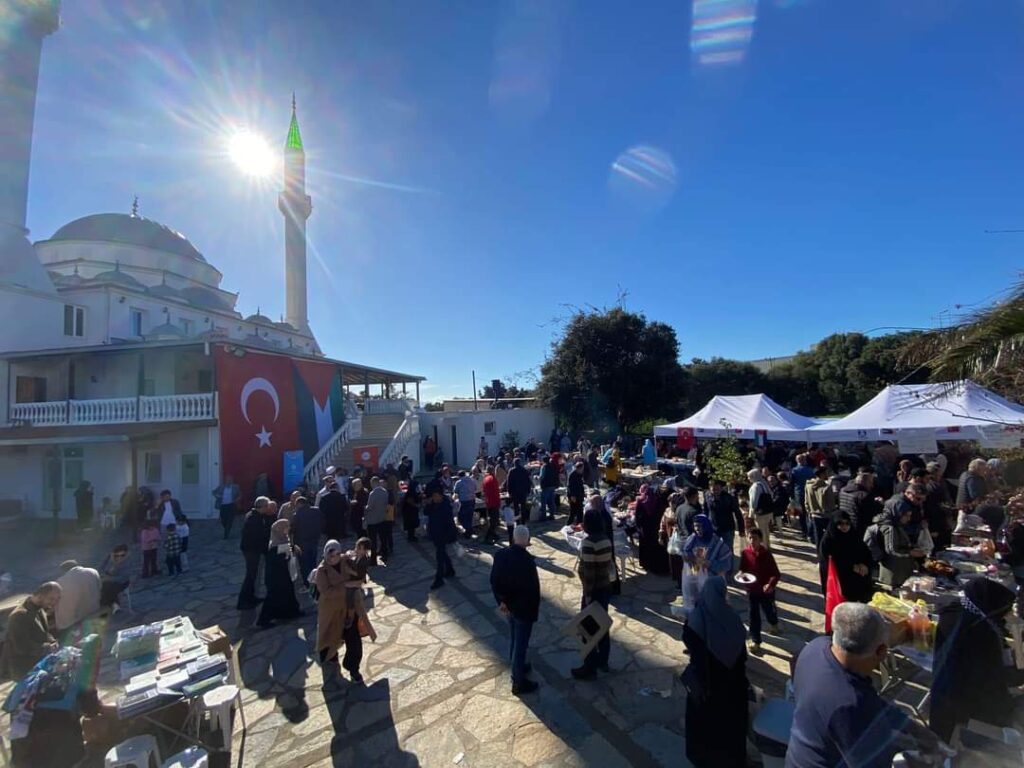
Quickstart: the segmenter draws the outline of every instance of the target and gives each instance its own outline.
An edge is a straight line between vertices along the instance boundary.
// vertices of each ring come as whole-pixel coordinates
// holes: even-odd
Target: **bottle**
[[[917,651],[926,651],[930,648],[931,630],[931,622],[925,612],[918,605],[914,605],[910,610],[908,616],[908,624],[912,633],[914,646]]]

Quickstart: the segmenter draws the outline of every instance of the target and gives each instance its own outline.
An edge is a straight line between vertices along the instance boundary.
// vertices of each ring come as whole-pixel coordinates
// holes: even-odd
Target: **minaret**
[[[42,44],[44,38],[58,29],[60,0],[2,0],[5,10],[0,13],[0,282],[16,284],[52,293],[53,287],[27,238],[26,218],[33,128]]]
[[[285,320],[301,332],[309,333],[307,309],[306,250],[306,222],[312,211],[311,199],[305,192],[305,156],[296,115],[295,97],[293,93],[291,120],[284,150],[284,187],[279,196],[279,208],[285,219],[285,285],[286,293]]]

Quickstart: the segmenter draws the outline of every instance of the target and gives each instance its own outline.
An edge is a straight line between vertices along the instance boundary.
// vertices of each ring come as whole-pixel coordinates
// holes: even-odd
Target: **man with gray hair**
[[[530,543],[530,531],[525,525],[516,525],[512,534],[513,545],[500,550],[494,555],[490,580],[492,591],[501,613],[508,618],[510,635],[509,657],[512,681],[512,693],[517,696],[532,692],[538,688],[538,684],[526,677],[532,666],[525,661],[533,625],[537,621],[539,612],[540,591],[537,567],[533,557],[526,549]]]
[[[244,520],[241,535],[240,549],[245,560],[245,575],[237,602],[237,610],[247,610],[255,608],[260,601],[254,593],[261,560],[268,548],[270,537],[270,529],[276,518],[276,506],[271,504],[271,500],[265,496],[259,496],[255,500],[253,509],[248,512]]]
[[[849,602],[835,607],[832,616],[833,637],[819,637],[807,644],[798,656],[793,677],[796,706],[786,758],[786,768],[890,768],[894,754],[913,745],[933,750],[938,740],[929,730],[915,724],[904,714],[879,696],[872,685],[871,675],[888,652],[888,625],[878,611],[864,604]]]

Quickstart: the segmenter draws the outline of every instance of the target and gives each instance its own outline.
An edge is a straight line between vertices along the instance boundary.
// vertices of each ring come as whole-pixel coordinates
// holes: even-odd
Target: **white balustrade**
[[[189,394],[140,397],[141,414],[139,420],[144,422],[183,421],[212,419],[216,418],[213,393]]]
[[[415,413],[411,413],[405,419],[380,457],[379,462],[381,466],[385,466],[389,463],[397,464],[410,442],[414,439],[418,440],[419,432],[419,418]]]
[[[383,399],[379,400],[368,400],[363,403],[363,412],[368,415],[387,414],[403,414],[413,409],[411,401],[404,399]]]
[[[62,401],[52,402],[22,403],[12,404],[10,408],[10,421],[15,422],[22,422],[34,426],[60,425],[67,423],[67,401]]]
[[[23,422],[34,426],[119,424],[123,423],[208,420],[216,418],[215,393],[196,393],[173,395],[113,398],[12,404],[10,408],[10,421],[17,423]]]
[[[334,461],[338,453],[348,442],[357,438],[361,435],[361,418],[358,414],[355,418],[347,419],[341,428],[328,440],[305,466],[303,476],[308,486],[312,488],[318,487],[321,479],[328,466]]]
[[[136,410],[137,400],[134,396],[130,398],[113,398],[82,400],[69,400],[70,414],[68,424],[85,424],[89,425],[121,423],[136,421]]]

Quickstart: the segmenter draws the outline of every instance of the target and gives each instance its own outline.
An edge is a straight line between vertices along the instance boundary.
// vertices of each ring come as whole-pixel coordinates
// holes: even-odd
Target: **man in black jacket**
[[[556,492],[559,482],[559,473],[556,464],[548,457],[544,457],[540,476],[541,498],[542,509],[547,519],[553,520],[557,512],[558,504]]]
[[[575,465],[573,470],[569,473],[567,481],[567,492],[569,507],[569,517],[566,524],[571,526],[577,523],[582,524],[585,493],[584,481],[585,463],[580,459]]]
[[[530,534],[526,525],[515,526],[513,534],[513,546],[495,552],[490,579],[491,587],[500,611],[508,618],[510,633],[509,659],[511,667],[512,693],[518,696],[535,691],[539,685],[527,677],[530,667],[526,660],[530,637],[539,613],[540,591],[537,567],[533,557],[526,551],[530,541]]]
[[[532,488],[532,481],[529,471],[524,467],[521,459],[516,457],[513,468],[509,472],[506,482],[511,504],[516,515],[517,522],[523,523],[527,522],[526,502]]]
[[[245,562],[245,575],[237,602],[237,610],[247,610],[255,608],[260,601],[255,595],[255,587],[261,559],[268,550],[270,537],[270,529],[275,520],[275,513],[270,499],[264,496],[256,497],[253,509],[245,517],[242,529],[240,546]]]
[[[726,492],[724,482],[718,478],[714,478],[711,483],[711,492],[706,494],[705,507],[706,513],[711,520],[716,534],[728,545],[729,549],[733,551],[736,530],[743,532],[744,522],[736,498],[730,494]]]
[[[699,506],[699,492],[697,488],[689,486],[684,489],[684,503],[679,506],[676,511],[677,520],[677,524],[684,528],[687,535],[694,533],[694,518],[701,513]]]
[[[869,468],[862,467],[858,471],[856,477],[840,490],[838,504],[840,511],[849,514],[856,534],[862,539],[867,528],[872,522],[874,518],[881,510],[881,505],[874,495],[874,472]]]
[[[320,492],[318,505],[324,521],[324,532],[327,539],[341,540],[347,536],[347,523],[349,515],[349,506],[348,499],[341,493],[336,480],[333,476],[328,476],[325,480],[325,488]]]

